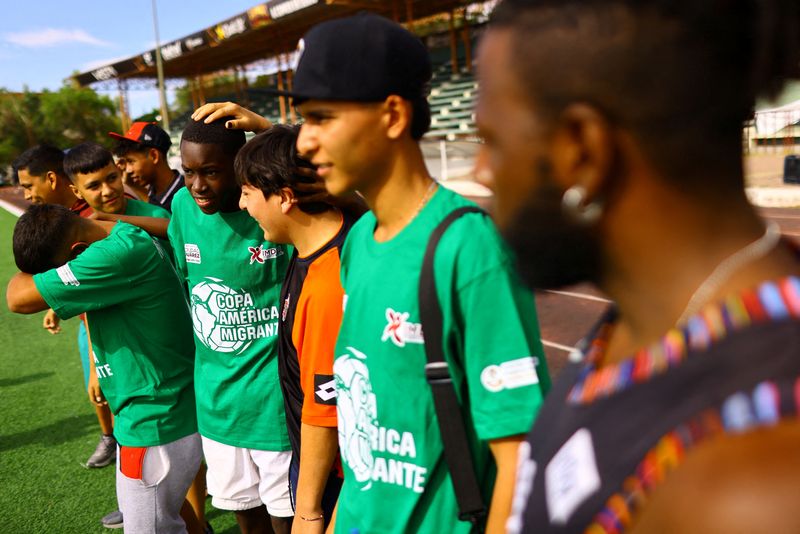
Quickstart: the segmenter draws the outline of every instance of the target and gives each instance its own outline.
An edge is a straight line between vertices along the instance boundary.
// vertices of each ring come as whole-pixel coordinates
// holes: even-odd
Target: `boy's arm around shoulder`
[[[144,216],[125,215],[111,214],[96,212],[97,216],[96,218],[100,220],[115,221],[121,221],[138,227],[155,237],[163,239],[167,239],[168,226],[170,221],[168,218]]]
[[[36,286],[32,275],[19,272],[8,283],[6,295],[7,304],[10,311],[14,313],[25,314],[30,314],[39,312],[50,308]]]

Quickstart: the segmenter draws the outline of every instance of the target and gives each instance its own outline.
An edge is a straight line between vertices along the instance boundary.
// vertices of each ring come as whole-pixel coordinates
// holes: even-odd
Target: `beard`
[[[582,282],[598,283],[601,275],[601,254],[596,229],[573,218],[562,210],[561,199],[563,194],[554,183],[548,164],[540,162],[540,177],[543,184],[531,193],[501,232],[516,256],[518,272],[529,287],[536,290],[555,289]]]

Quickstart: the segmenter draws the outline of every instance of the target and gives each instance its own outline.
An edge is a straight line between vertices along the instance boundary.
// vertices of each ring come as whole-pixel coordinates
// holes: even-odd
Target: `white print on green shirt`
[[[410,461],[417,457],[416,446],[413,434],[380,426],[377,417],[377,402],[370,383],[369,372],[364,362],[366,355],[354,348],[346,347],[350,354],[338,357],[335,361],[334,366],[337,394],[338,433],[342,458],[353,471],[357,482],[363,492],[369,490],[374,481],[401,486],[421,495],[427,478],[427,469]]]
[[[113,373],[111,369],[109,364],[103,364],[101,365],[96,355],[92,352],[93,357],[95,364],[96,369],[96,373],[99,379],[101,378],[105,378],[109,376],[113,376]]]
[[[221,279],[207,277],[192,288],[190,302],[194,331],[198,339],[210,349],[219,352],[240,354],[256,339],[273,337],[277,335],[278,327],[278,310],[276,306],[261,308],[255,307],[253,299],[249,292],[235,290],[225,285]]]

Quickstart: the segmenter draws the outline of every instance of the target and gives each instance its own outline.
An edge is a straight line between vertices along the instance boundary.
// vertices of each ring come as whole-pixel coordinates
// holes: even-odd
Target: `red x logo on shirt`
[[[251,266],[255,261],[261,264],[266,263],[262,256],[262,246],[260,245],[256,247],[248,247],[249,252],[251,253],[250,262]]]

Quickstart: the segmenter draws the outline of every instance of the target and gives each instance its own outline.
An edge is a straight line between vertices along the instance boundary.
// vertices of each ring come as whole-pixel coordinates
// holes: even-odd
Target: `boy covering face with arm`
[[[90,216],[94,210],[82,199],[77,197],[71,187],[71,182],[64,170],[64,152],[55,146],[42,144],[26,150],[14,161],[13,165],[25,194],[25,198],[35,204],[49,204],[60,205],[83,217]],[[102,435],[95,451],[85,464],[89,467],[103,467],[113,462],[116,456],[116,442],[113,436],[111,414],[106,404],[98,404],[90,393],[95,408]],[[92,376],[91,351],[84,317],[82,315],[78,333],[78,343],[84,375],[85,388],[89,390],[90,380],[96,378]],[[60,318],[51,310],[47,310],[42,326],[52,334],[61,332]]]
[[[101,387],[116,418],[115,434],[120,444],[117,477],[117,495],[125,520],[125,532],[185,532],[186,527],[179,513],[189,486],[199,465],[201,452],[196,423],[193,381],[193,349],[191,341],[191,326],[184,294],[167,254],[158,242],[141,230],[127,224],[83,219],[60,206],[34,205],[20,218],[14,231],[14,255],[21,272],[8,283],[7,298],[9,309],[17,313],[34,313],[50,306],[64,319],[86,311],[92,330],[92,339]]]

